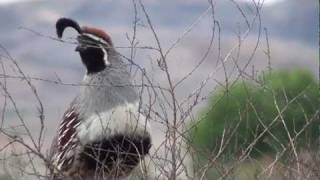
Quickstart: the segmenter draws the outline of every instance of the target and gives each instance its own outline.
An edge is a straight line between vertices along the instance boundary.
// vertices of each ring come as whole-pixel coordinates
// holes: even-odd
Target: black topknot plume
[[[72,27],[73,28],[80,34],[82,34],[82,30],[77,22],[71,19],[67,18],[62,18],[58,19],[58,20],[56,24],[56,29],[58,37],[61,38],[65,29],[68,27]]]

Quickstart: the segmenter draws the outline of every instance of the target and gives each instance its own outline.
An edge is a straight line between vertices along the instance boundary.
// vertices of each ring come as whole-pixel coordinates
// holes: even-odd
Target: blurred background
[[[67,1],[61,0],[52,1],[48,0],[0,0],[0,43],[19,64],[26,76],[33,78],[32,82],[35,87],[44,106],[45,124],[45,146],[48,147],[55,133],[64,111],[78,92],[79,87],[68,85],[79,83],[85,73],[78,54],[74,51],[75,45],[71,43],[63,43],[55,39],[55,21],[61,17],[69,17],[75,19],[82,25],[92,25],[106,30],[111,36],[120,53],[126,56],[130,56],[130,43],[127,37],[131,37],[133,33],[134,9],[132,1],[128,0],[71,0]],[[258,43],[254,56],[246,71],[254,74],[266,69],[271,64],[272,69],[284,69],[301,68],[309,70],[315,77],[318,72],[318,8],[316,0],[265,0],[263,7],[260,12],[261,24],[257,20],[242,45],[239,64],[247,63]],[[143,2],[155,28],[164,49],[168,49],[178,38],[192,26],[191,30],[168,56],[171,72],[174,80],[179,80],[193,68],[202,57],[210,41],[212,26],[211,10],[207,0],[144,0]],[[238,42],[238,34],[246,31],[246,21],[238,8],[237,4],[242,8],[245,15],[250,21],[256,18],[252,0],[214,0],[214,15],[220,26],[220,39],[221,57],[225,56]],[[7,73],[13,77],[7,79],[7,86],[33,133],[39,128],[37,102],[34,97],[30,95],[30,90],[22,80],[15,77],[17,70],[7,59],[0,58],[5,65]],[[195,89],[194,84],[198,84],[215,69],[219,60],[216,50],[208,55],[206,62],[201,65],[196,73],[178,89],[179,98],[182,98]],[[155,46],[156,43],[141,11],[139,9],[138,14],[137,40],[140,46]],[[147,68],[156,63],[154,52],[144,49],[138,49],[134,61],[138,64]],[[225,82],[225,71],[231,72],[232,68],[225,70],[218,70],[206,90],[209,94],[220,82]],[[13,108],[8,108],[4,114],[6,127],[14,126],[17,122],[17,118]],[[165,82],[165,78],[156,72],[152,75],[160,84]],[[67,30],[65,39],[73,39],[77,34],[71,30]],[[0,136],[0,147],[8,141],[5,137]],[[270,50],[270,59],[268,59],[267,50],[266,31]],[[161,134],[156,122],[153,126],[154,132]],[[218,41],[214,40],[214,45],[217,50]],[[0,97],[1,108],[4,98]],[[59,81],[64,82],[56,84],[51,81]],[[2,49],[0,55],[6,57]]]

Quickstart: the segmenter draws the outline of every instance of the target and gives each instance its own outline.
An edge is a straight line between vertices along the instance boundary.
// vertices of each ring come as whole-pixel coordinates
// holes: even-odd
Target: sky
[[[0,5],[6,5],[14,3],[25,2],[31,1],[29,0],[0,0]]]
[[[59,17],[70,17],[76,19],[80,24],[101,27],[109,33],[118,49],[123,55],[130,56],[129,48],[120,48],[130,46],[127,37],[133,34],[133,26],[134,12],[131,0],[90,0],[59,0],[55,1],[45,0],[0,0],[0,44],[6,48],[17,61],[27,76],[55,81],[59,79],[66,83],[79,83],[85,72],[78,55],[74,51],[74,45],[69,43],[62,43],[54,39],[56,35],[54,26],[56,21]],[[271,64],[274,69],[307,68],[316,75],[317,69],[317,29],[317,0],[265,0],[261,13],[261,23],[262,31],[258,48],[248,71],[256,70],[261,71],[267,69],[268,61],[266,54],[266,39],[264,28],[268,33],[269,42],[271,53]],[[203,56],[210,41],[212,25],[207,0],[146,0],[143,1],[161,41],[164,49],[169,48],[190,26],[194,25],[192,29],[172,51],[168,56],[170,69],[174,80],[179,80],[192,69]],[[59,85],[45,81],[33,80],[32,82],[37,90],[45,108],[47,142],[51,141],[64,111],[79,91],[78,87],[65,85]],[[215,6],[214,12],[221,29],[221,56],[225,57],[238,42],[237,32],[245,32],[245,20],[232,0],[214,0]],[[182,99],[195,89],[199,83],[214,71],[217,71],[205,92],[210,92],[221,82],[225,80],[224,73],[221,69],[217,69],[218,60],[217,49],[217,38],[215,38],[213,50],[209,54],[205,62],[194,75],[178,89],[178,97]],[[24,81],[13,79],[8,79],[8,87],[31,128],[36,132],[39,127],[35,121],[38,115],[36,98],[30,95],[30,90]],[[136,55],[135,62],[145,67],[149,73],[153,73],[153,78],[160,84],[166,85],[166,81],[162,73],[151,69],[157,57],[152,51],[138,49]],[[138,12],[139,20],[138,24],[137,39],[140,46],[152,46],[156,44],[140,8]],[[248,61],[259,36],[258,24],[255,23],[253,30],[249,33],[242,46],[239,63],[244,64]],[[254,17],[254,7],[251,0],[237,0],[247,18],[251,21]],[[13,109],[7,109],[6,116],[8,120],[7,126],[17,124],[17,118],[14,114]],[[10,75],[17,75],[17,70],[11,62],[2,58],[1,59]],[[75,37],[75,33],[71,31],[66,31],[66,39]],[[228,61],[227,66],[228,71],[232,72],[232,63]],[[1,103],[4,97],[0,97]],[[0,51],[1,56],[5,53]]]
[[[0,4],[2,5],[6,5],[14,3],[28,2],[33,1],[35,0],[0,0]],[[272,5],[281,1],[283,0],[264,0],[264,4],[267,5]],[[253,1],[251,0],[239,0],[237,1],[249,2],[249,3]]]
[[[265,0],[263,1],[264,5],[268,6],[273,5],[274,5],[281,2],[282,1],[284,0]],[[251,0],[239,0],[237,1],[242,2],[240,1],[250,3],[253,1]],[[258,1],[260,0],[256,1],[258,0],[254,0],[257,2],[262,2],[262,0]]]

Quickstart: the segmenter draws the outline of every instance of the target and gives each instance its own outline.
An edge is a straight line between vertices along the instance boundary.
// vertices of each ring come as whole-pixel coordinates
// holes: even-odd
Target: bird
[[[77,31],[77,41],[75,51],[79,54],[86,71],[81,84],[79,93],[70,104],[64,114],[56,135],[53,141],[51,149],[53,173],[53,179],[63,179],[72,180],[83,179],[87,180],[102,179],[115,179],[128,177],[130,174],[149,153],[152,143],[149,121],[143,114],[139,112],[139,92],[133,84],[133,80],[128,69],[128,65],[114,47],[111,37],[108,33],[101,29],[89,26],[80,26],[76,21],[70,18],[61,17],[56,21],[56,30],[57,36],[61,39],[66,28],[71,28]]]

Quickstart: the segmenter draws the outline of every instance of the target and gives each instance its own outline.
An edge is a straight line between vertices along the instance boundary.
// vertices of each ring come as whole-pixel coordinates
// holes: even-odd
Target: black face
[[[99,72],[105,69],[106,67],[106,65],[104,61],[104,53],[101,48],[91,47],[78,47],[77,50],[79,53],[81,57],[83,63],[86,67],[87,69],[87,73],[90,74]]]
[[[110,52],[110,47],[112,46],[112,42],[108,34],[103,31],[103,30],[95,28],[85,26],[81,28],[78,23],[72,19],[66,18],[59,18],[56,24],[56,29],[58,37],[62,38],[63,33],[66,28],[70,27],[76,30],[80,34],[77,38],[79,44],[76,49],[80,54],[83,63],[87,69],[87,73],[90,74],[99,72],[103,70],[110,64],[108,60],[108,55],[107,51]]]
[[[76,51],[78,51],[81,57],[83,63],[86,67],[87,69],[87,73],[90,74],[96,73],[101,71],[105,69],[106,67],[105,56],[107,56],[106,52],[101,45],[93,40],[83,36],[81,37],[80,35],[79,39],[81,39],[79,43],[81,44],[77,46]],[[84,44],[84,42],[83,41],[82,43],[84,37],[86,39]]]

